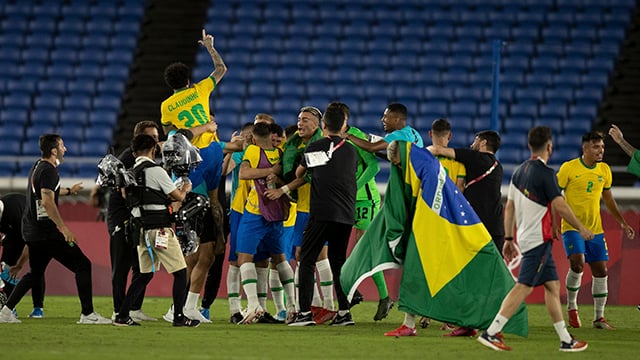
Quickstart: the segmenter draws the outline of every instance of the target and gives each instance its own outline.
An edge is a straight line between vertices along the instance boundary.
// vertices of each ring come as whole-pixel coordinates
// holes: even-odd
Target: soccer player
[[[339,108],[334,107],[326,109],[323,119],[323,132],[328,136],[308,145],[305,151],[305,155],[296,172],[297,178],[304,179],[305,172],[311,172],[310,218],[304,232],[300,254],[299,278],[300,288],[300,310],[295,319],[289,326],[298,326],[315,325],[311,311],[311,304],[315,282],[313,278],[314,262],[327,242],[329,258],[339,305],[339,310],[332,322],[331,326],[343,326],[354,325],[350,311],[350,304],[340,284],[340,273],[345,260],[350,233],[353,226],[357,188],[356,184],[357,152],[353,146],[341,137],[345,120],[345,113]]]
[[[497,249],[502,249],[504,240],[503,211],[501,199],[501,186],[503,174],[503,168],[495,156],[500,146],[501,140],[497,132],[485,129],[477,134],[470,148],[448,148],[435,144],[428,147],[434,156],[444,156],[460,162],[465,166],[466,172],[464,196],[469,202],[488,231]],[[458,327],[446,336],[474,336],[478,332],[474,329]]]
[[[262,259],[262,254],[258,254],[259,246],[269,253],[278,270],[287,298],[291,300],[288,305],[288,315],[292,318],[296,310],[293,271],[286,259],[282,233],[283,221],[287,218],[289,205],[287,199],[272,201],[266,198],[264,194],[268,186],[267,177],[273,174],[278,175],[281,170],[280,162],[281,156],[281,150],[273,147],[269,125],[265,123],[259,123],[254,125],[252,130],[254,145],[250,145],[245,151],[239,174],[240,180],[250,180],[251,186],[237,233],[237,245],[238,261],[243,288],[247,296],[248,304],[246,313],[240,323],[251,323],[259,319],[266,312],[259,302],[257,285],[258,277],[257,267],[263,268],[265,291],[268,268],[268,256]]]
[[[407,107],[402,104],[398,103],[392,103],[387,106],[384,112],[381,120],[384,130],[387,134],[384,138],[375,142],[370,142],[353,134],[347,133],[347,139],[351,141],[359,149],[363,149],[371,153],[375,153],[386,149],[389,143],[395,140],[401,140],[413,143],[420,147],[424,146],[423,140],[418,131],[405,124],[408,117]],[[383,273],[379,272],[371,276],[378,290],[380,298],[376,314],[374,316],[375,321],[381,320],[387,316],[390,310],[394,306],[394,301],[389,297]]]
[[[461,193],[464,189],[464,179],[466,175],[466,171],[463,164],[450,158],[443,156],[436,156],[442,165],[450,179],[455,183]],[[451,124],[447,119],[441,118],[433,121],[429,135],[434,145],[438,145],[446,148],[451,138]],[[405,313],[405,317],[402,325],[398,328],[392,331],[385,333],[385,336],[413,336],[417,335],[416,331],[415,314]],[[430,319],[426,317],[422,317],[419,321],[422,328],[428,327],[430,323]],[[443,324],[441,329],[446,330],[452,330],[455,328],[450,324]]]
[[[582,137],[582,156],[563,163],[557,174],[559,186],[563,189],[568,203],[580,221],[591,231],[596,234],[593,240],[584,239],[572,224],[562,221],[562,237],[566,253],[569,259],[570,267],[566,276],[567,302],[567,308],[569,319],[569,325],[575,328],[579,328],[581,323],[578,313],[577,299],[583,273],[585,262],[589,264],[592,274],[592,293],[594,300],[594,319],[591,326],[601,329],[614,329],[603,316],[608,293],[608,272],[606,264],[608,257],[608,251],[600,214],[600,203],[602,199],[609,211],[620,224],[624,232],[629,239],[633,239],[635,235],[633,228],[629,226],[621,214],[611,191],[612,179],[612,174],[608,165],[602,161],[604,152],[604,134],[593,130]]]
[[[583,238],[588,240],[593,238],[593,233],[580,222],[562,196],[552,169],[546,165],[552,151],[551,128],[541,126],[531,129],[528,136],[528,144],[532,157],[518,167],[511,178],[505,212],[504,226],[505,230],[505,242],[502,251],[504,258],[509,261],[518,254],[513,235],[514,224],[517,232],[516,238],[522,254],[521,268],[517,282],[504,299],[498,313],[487,330],[482,333],[476,340],[493,350],[504,351],[512,350],[504,343],[501,331],[520,305],[536,286],[543,285],[545,290],[545,303],[555,329],[560,339],[560,352],[577,352],[585,350],[588,346],[586,342],[574,339],[568,332],[562,314],[559,292],[560,285],[552,254],[553,233],[552,228],[552,209],[575,228]]]
[[[173,89],[175,93],[161,103],[161,122],[166,134],[173,129],[192,128],[206,124],[210,121],[209,112],[209,98],[211,93],[226,73],[227,68],[214,46],[214,38],[203,29],[202,39],[197,42],[205,47],[211,56],[214,66],[214,71],[206,78],[191,86],[190,79],[190,69],[184,63],[171,63],[165,70],[164,75],[166,83]],[[218,140],[215,132],[208,131],[194,137],[192,143],[199,148],[207,147],[212,142]]]

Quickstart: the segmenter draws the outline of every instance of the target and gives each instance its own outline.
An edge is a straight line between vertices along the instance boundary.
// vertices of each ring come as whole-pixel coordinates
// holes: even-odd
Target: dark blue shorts
[[[549,281],[559,280],[552,254],[552,241],[548,241],[522,254],[522,257],[518,279],[518,283],[533,287],[539,286]]]

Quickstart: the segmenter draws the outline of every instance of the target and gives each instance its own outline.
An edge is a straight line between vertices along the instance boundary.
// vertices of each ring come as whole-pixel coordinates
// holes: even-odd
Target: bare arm
[[[431,145],[426,148],[435,156],[444,156],[453,159],[455,159],[455,150],[452,148],[445,147],[438,145]]]
[[[359,147],[369,152],[376,152],[386,150],[388,143],[384,140],[380,140],[374,143],[368,141],[354,136],[350,134],[346,137]]]
[[[184,184],[181,188],[177,188],[170,193],[169,192],[169,197],[174,200],[178,202],[182,202],[185,198],[187,193],[191,191],[192,185],[190,181],[189,181],[184,183]]]
[[[243,161],[240,166],[239,179],[244,180],[250,180],[255,179],[264,178],[271,174],[278,174],[278,169],[282,170],[276,166],[269,168],[252,168],[248,161]]]
[[[99,186],[98,187],[97,185],[93,187],[90,193],[89,198],[90,205],[95,208],[99,208],[100,206],[100,202],[98,194]]]
[[[214,71],[210,75],[215,81],[216,87],[228,69],[217,51],[214,47],[214,39],[212,35],[206,33],[206,32],[203,28],[202,33],[202,40],[197,41],[206,48],[210,55],[214,65]]]
[[[28,246],[24,246],[23,250],[19,258],[14,266],[11,266],[10,271],[10,275],[14,278],[18,276],[25,263],[28,261],[29,255]]]
[[[513,240],[513,236],[515,227],[515,206],[512,200],[508,199],[506,205],[505,204],[504,219],[505,239],[502,251],[503,256],[507,261],[511,261],[516,255],[517,257],[518,252]],[[507,240],[507,238],[511,238],[511,240]]]
[[[617,203],[613,197],[611,190],[603,190],[603,199],[605,204],[607,208],[618,222],[621,226],[625,233],[628,239],[633,239],[635,236],[635,232],[633,228],[629,226],[624,218],[621,214]]]
[[[558,196],[552,200],[551,204],[553,210],[557,213],[571,225],[577,229],[580,233],[584,240],[589,240],[593,239],[594,235],[591,231],[584,227],[584,226],[577,218],[565,200],[563,196]]]
[[[216,224],[220,225],[224,223],[224,214],[223,209],[218,197],[218,189],[208,191],[209,199],[212,215]],[[218,233],[216,235],[216,241],[223,241],[224,237],[223,226],[217,226]]]
[[[306,173],[306,168],[302,166],[298,166],[296,170],[296,178],[287,184],[279,188],[273,189],[267,189],[265,192],[265,196],[272,200],[278,199],[283,195],[290,192],[290,191],[295,190],[306,183],[304,177]]]
[[[189,129],[189,130],[193,135],[194,138],[203,134],[207,132],[213,133],[215,134],[217,130],[218,127],[216,122],[214,121],[209,121],[207,123],[190,128]]]
[[[65,224],[59,212],[55,202],[55,195],[54,191],[46,188],[41,188],[41,199],[42,205],[45,209],[49,218],[53,221],[64,236],[66,241],[70,244],[76,243],[76,237]]]
[[[464,192],[465,186],[465,179],[463,178],[457,178],[455,183],[457,188],[458,188],[460,192]]]
[[[628,156],[632,156],[636,149],[632,146],[624,139],[622,131],[615,125],[611,125],[611,127],[609,130],[609,134],[612,138]]]

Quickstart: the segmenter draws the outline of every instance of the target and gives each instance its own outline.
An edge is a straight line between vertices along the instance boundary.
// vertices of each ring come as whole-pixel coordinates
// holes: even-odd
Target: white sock
[[[259,304],[257,292],[257,273],[256,268],[254,263],[248,262],[240,266],[240,271],[242,286],[247,297],[248,305],[247,309],[253,309],[260,305]]]
[[[334,290],[333,285],[333,276],[328,259],[324,259],[316,262],[316,266],[320,282],[320,286],[324,303],[324,308],[329,309],[327,310],[335,311],[334,299],[333,294]]]
[[[405,313],[403,324],[409,328],[414,329],[416,328],[415,318],[415,314]]]
[[[284,310],[285,310],[284,301],[284,289],[281,283],[279,273],[277,269],[272,268],[269,272],[269,281],[270,289],[273,300],[276,307],[276,314]],[[291,280],[293,285],[293,277]],[[293,270],[292,273],[292,278],[293,276]]]
[[[566,277],[567,301],[567,310],[577,309],[577,299],[579,290],[581,285],[581,281],[583,273],[577,273],[570,269],[569,270]]]
[[[199,297],[199,293],[196,293],[189,291],[188,294],[184,308],[186,310],[196,309]]]
[[[227,285],[228,299],[230,310],[230,314],[232,315],[241,311],[240,277],[240,271],[239,266],[229,265],[227,276]]]
[[[294,274],[289,262],[283,261],[276,266],[279,277],[281,283],[288,300],[289,299],[294,299],[295,296]],[[287,305],[287,308],[297,309],[296,302],[293,300]]]
[[[594,300],[594,321],[604,317],[604,311],[607,300],[608,294],[608,276],[603,277],[592,277],[592,293]]]
[[[509,320],[509,318],[505,317],[500,314],[497,314],[496,316],[487,330],[486,330],[489,335],[493,336],[498,333],[502,331],[503,328]]]
[[[262,308],[266,311],[268,290],[268,276],[269,270],[268,268],[256,267],[257,275],[257,294],[259,303]]]
[[[564,320],[558,322],[553,324],[556,331],[561,341],[562,341],[566,343],[571,343],[572,339],[572,338],[568,331]]]

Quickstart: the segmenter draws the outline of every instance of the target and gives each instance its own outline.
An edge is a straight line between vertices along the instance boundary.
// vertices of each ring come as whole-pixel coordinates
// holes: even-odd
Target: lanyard
[[[329,137],[326,138],[328,138],[332,141],[330,145],[329,149],[327,153],[328,158],[331,159],[332,157],[333,152],[337,150],[344,145],[344,144],[346,140],[344,137],[338,144],[334,146],[333,140]]]
[[[465,189],[474,184],[480,181],[490,174],[494,171],[498,164],[498,163],[497,159],[490,168],[484,173],[471,181],[465,185]]]

